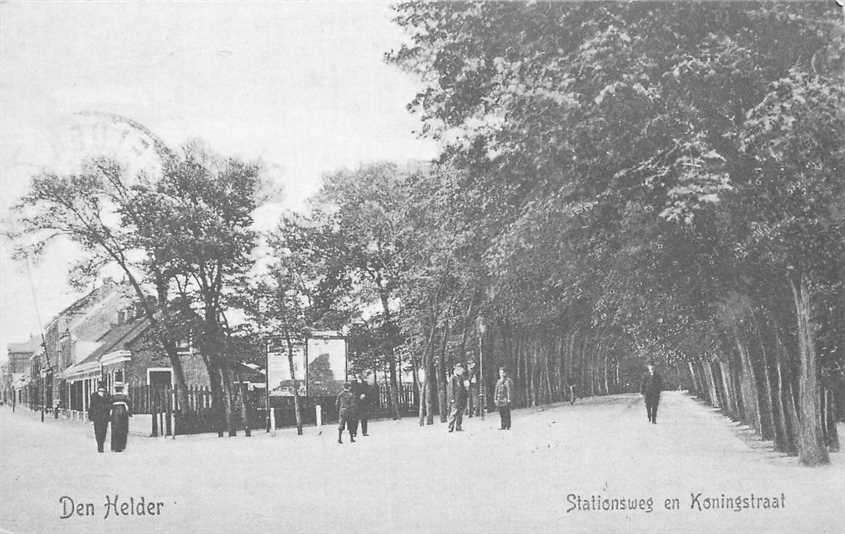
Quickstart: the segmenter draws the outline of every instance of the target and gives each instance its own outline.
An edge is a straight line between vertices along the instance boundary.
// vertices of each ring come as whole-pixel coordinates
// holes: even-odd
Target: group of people
[[[463,364],[459,363],[455,365],[449,384],[451,394],[450,413],[448,421],[448,432],[462,431],[463,416],[468,407],[468,401],[470,402],[469,411],[469,417],[473,415],[473,379],[472,364],[470,364],[470,377],[465,377],[465,370]],[[499,411],[500,417],[500,430],[511,430],[511,416],[510,412],[513,399],[513,381],[509,376],[506,368],[503,366],[498,369],[499,376],[494,391],[494,403]]]
[[[96,392],[92,393],[88,407],[88,419],[93,422],[98,451],[103,454],[105,440],[109,424],[111,424],[111,451],[116,452],[122,452],[126,448],[128,432],[128,419],[131,415],[131,404],[122,384],[115,384],[115,392],[112,396],[108,394],[104,385],[100,381]]]
[[[339,414],[338,437],[338,443],[343,444],[342,436],[345,429],[349,432],[350,442],[355,442],[359,425],[363,436],[368,436],[368,420],[370,408],[377,399],[377,391],[375,386],[366,382],[361,374],[353,375],[353,380],[344,384],[343,390],[337,397],[336,406]]]
[[[98,452],[104,452],[104,444],[109,423],[111,423],[111,451],[122,452],[126,447],[128,431],[128,419],[131,415],[130,401],[121,384],[116,384],[114,395],[107,394],[105,386],[100,382],[96,392],[91,395],[88,410],[88,420],[93,421]],[[353,375],[353,380],[344,384],[343,391],[337,396],[336,405],[339,416],[338,443],[343,444],[342,436],[345,429],[349,434],[350,442],[354,442],[360,425],[363,436],[368,436],[368,419],[370,410],[378,395],[376,388],[365,380],[361,374]],[[464,413],[468,411],[471,418],[473,407],[473,384],[474,369],[470,368],[469,377],[465,376],[466,371],[462,363],[457,363],[449,380],[451,393],[450,412],[448,420],[448,432],[461,432]],[[500,430],[511,430],[511,408],[514,398],[514,385],[506,368],[502,366],[498,370],[499,377],[494,388],[494,403],[500,414]],[[663,388],[662,378],[655,370],[654,362],[649,362],[641,383],[641,392],[645,400],[648,421],[656,425],[660,393]],[[570,389],[570,398],[575,397]]]

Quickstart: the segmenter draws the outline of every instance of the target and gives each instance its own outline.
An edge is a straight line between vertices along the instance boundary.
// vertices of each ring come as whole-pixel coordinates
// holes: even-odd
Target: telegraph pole
[[[41,421],[43,424],[45,417],[46,393],[46,373],[49,368],[49,358],[43,326],[32,279],[28,253],[25,257],[25,263],[27,275],[33,300],[33,302],[39,327],[42,343],[41,343],[44,354],[44,360],[39,370],[41,385]]]

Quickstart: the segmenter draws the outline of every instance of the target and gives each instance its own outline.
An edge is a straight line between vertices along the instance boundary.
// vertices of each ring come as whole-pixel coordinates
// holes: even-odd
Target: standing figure
[[[374,387],[364,380],[363,375],[359,373],[352,385],[352,392],[355,397],[357,404],[357,418],[360,423],[362,434],[364,436],[368,436],[368,417],[370,407],[375,399],[375,394]]]
[[[505,367],[499,367],[499,378],[495,387],[494,400],[500,414],[500,430],[510,430],[511,426],[511,409],[513,386],[513,380],[509,377]]]
[[[644,396],[647,412],[648,419],[651,423],[656,424],[657,411],[660,398],[660,393],[663,388],[662,378],[655,370],[654,363],[650,361],[647,365],[647,370],[643,376],[641,386],[641,392]]]
[[[450,380],[450,385],[452,393],[451,404],[451,411],[448,423],[449,432],[458,431],[462,431],[461,427],[462,423],[463,413],[466,407],[467,399],[467,389],[468,383],[464,379],[464,368],[460,363],[455,366],[453,375]]]
[[[480,413],[479,399],[478,395],[479,391],[478,386],[478,374],[475,362],[470,360],[468,364],[468,369],[467,376],[469,383],[469,387],[467,403],[467,414],[469,418]]]
[[[88,411],[88,419],[93,422],[98,451],[100,453],[104,452],[104,444],[108,425],[111,406],[111,400],[106,393],[105,386],[99,381],[97,391],[92,394],[89,400]]]
[[[352,392],[352,385],[349,383],[344,383],[343,390],[337,397],[336,405],[339,415],[338,438],[338,443],[342,443],[342,432],[347,428],[350,436],[350,441],[354,443],[357,429],[357,420],[355,396]]]
[[[573,382],[568,385],[570,400],[570,405],[574,404],[575,400],[575,383]]]
[[[129,422],[127,418],[131,417],[131,405],[128,397],[124,392],[124,384],[115,384],[115,393],[111,399],[111,449],[115,452],[121,452],[126,448]]]

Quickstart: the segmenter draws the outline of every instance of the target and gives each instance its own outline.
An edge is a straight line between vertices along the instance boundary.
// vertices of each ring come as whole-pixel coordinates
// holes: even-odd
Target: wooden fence
[[[148,385],[131,385],[128,392],[134,414],[151,414],[151,436],[196,433],[226,431],[224,414],[218,413],[213,406],[211,389],[207,387],[193,386],[186,388],[187,405],[180,408],[175,388],[155,388]],[[242,419],[243,402],[246,402],[247,426],[251,429],[263,429],[270,426],[264,391],[259,389],[249,391],[235,386],[232,393],[232,417],[234,427],[238,429],[246,428]],[[300,412],[303,424],[309,425],[316,424],[317,418],[316,406],[320,407],[321,419],[324,424],[337,422],[336,396],[300,396]],[[269,398],[277,428],[295,426],[294,398],[274,396]],[[419,394],[413,384],[403,384],[399,392],[400,415],[413,415],[417,414]],[[378,403],[370,409],[370,417],[375,418],[390,415],[390,391],[388,385],[379,385]]]

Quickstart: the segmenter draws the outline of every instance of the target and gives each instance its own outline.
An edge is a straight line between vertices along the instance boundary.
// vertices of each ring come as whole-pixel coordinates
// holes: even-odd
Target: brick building
[[[40,348],[40,338],[33,336],[29,341],[21,343],[9,343],[7,349],[8,358],[2,372],[2,380],[3,386],[2,399],[4,403],[26,404],[27,400],[27,387],[30,381],[30,369],[32,356]]]
[[[149,320],[136,307],[118,311],[118,321],[98,340],[99,346],[84,359],[66,370],[64,376],[67,383],[68,407],[72,410],[86,410],[88,400],[98,381],[103,381],[110,392],[115,383],[125,383],[135,386],[169,387],[173,385],[172,365],[168,357],[153,337]],[[205,386],[209,384],[207,370],[201,357],[186,343],[181,343],[179,353],[187,384]]]
[[[31,407],[38,408],[43,401],[47,408],[57,407],[62,409],[81,410],[87,409],[88,399],[99,381],[103,381],[111,388],[115,382],[127,382],[134,385],[163,385],[172,383],[171,365],[164,352],[158,349],[150,334],[150,323],[143,315],[135,293],[130,286],[107,279],[102,285],[76,301],[51,319],[44,329],[44,345],[37,341],[28,359],[29,376],[24,395]],[[180,351],[188,385],[208,385],[208,376],[201,358],[186,342]]]

